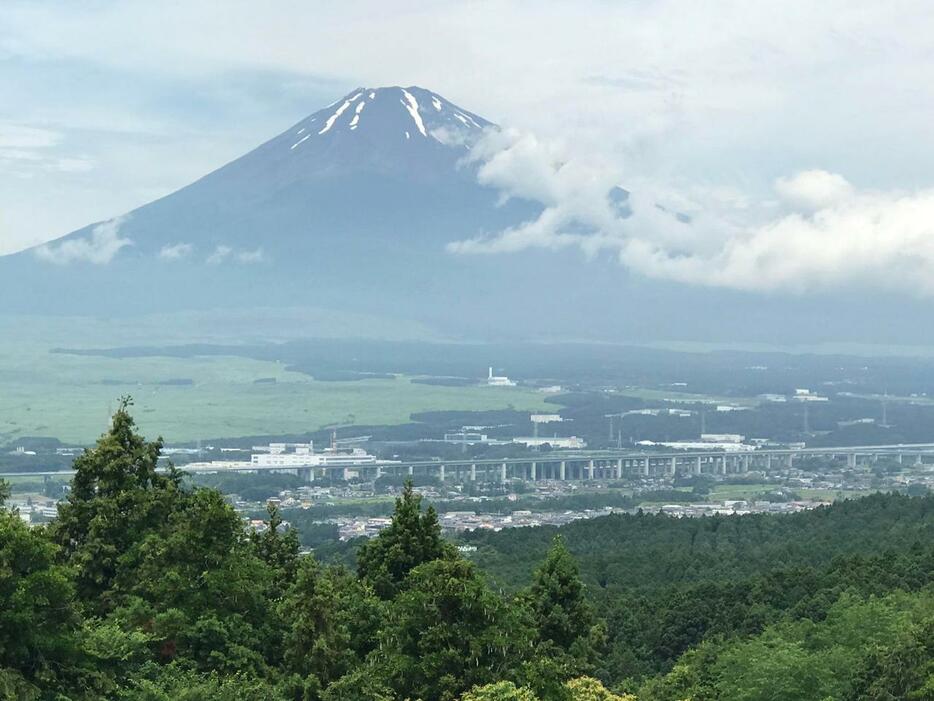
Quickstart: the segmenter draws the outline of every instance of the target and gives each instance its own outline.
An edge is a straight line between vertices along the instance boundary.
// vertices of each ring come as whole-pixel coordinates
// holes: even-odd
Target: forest
[[[442,536],[437,515],[408,484],[396,503],[391,525],[338,562],[299,553],[300,534],[270,508],[264,529],[251,530],[216,489],[192,485],[178,469],[156,470],[162,443],[142,438],[124,401],[105,435],[75,461],[76,475],[54,522],[29,528],[14,510],[0,509],[0,699],[70,699],[352,701],[422,700],[427,701],[626,701],[741,699],[934,699],[934,498],[881,494],[794,515],[681,519],[645,514],[617,515],[554,528],[533,528],[469,535],[464,542],[477,548],[466,555]]]

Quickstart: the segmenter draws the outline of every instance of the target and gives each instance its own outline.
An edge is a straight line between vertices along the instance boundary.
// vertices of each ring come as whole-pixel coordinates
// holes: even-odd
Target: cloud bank
[[[574,163],[559,146],[542,142],[531,135],[507,130],[488,134],[474,152],[480,182],[497,188],[504,198],[525,198],[542,204],[540,215],[515,227],[489,236],[454,242],[447,248],[455,254],[492,254],[515,253],[534,248],[557,250],[578,248],[590,257],[609,253],[628,269],[648,277],[698,285],[750,291],[781,291],[799,293],[834,287],[873,286],[934,296],[934,188],[877,191],[857,188],[840,175],[822,170],[808,170],[775,180],[773,198],[751,203],[746,199],[698,189],[682,193],[645,183],[621,202],[618,170],[599,165]]]
[[[98,265],[109,264],[120,250],[133,244],[131,240],[120,236],[120,230],[127,218],[117,217],[94,227],[89,237],[70,238],[58,244],[47,244],[35,249],[36,256],[42,260],[58,265],[66,265],[77,262],[86,262]]]

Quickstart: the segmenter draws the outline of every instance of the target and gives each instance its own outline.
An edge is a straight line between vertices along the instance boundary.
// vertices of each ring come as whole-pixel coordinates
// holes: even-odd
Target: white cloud
[[[784,202],[797,209],[807,212],[812,212],[839,204],[851,198],[854,194],[852,186],[846,179],[839,175],[820,170],[811,170],[801,172],[789,178],[780,178],[776,181],[775,190]]]
[[[212,253],[207,257],[206,262],[210,265],[218,265],[228,259],[233,252],[231,247],[224,245],[218,245]]]
[[[210,256],[205,261],[211,265],[217,265],[229,261],[234,261],[243,264],[252,264],[262,262],[266,259],[262,248],[258,248],[253,250],[238,250],[226,245],[218,245]]]
[[[693,284],[744,290],[801,292],[856,284],[934,295],[934,188],[899,191],[858,190],[840,175],[818,170],[805,171],[776,181],[775,188],[783,207],[767,200],[751,205],[747,199],[722,190],[685,192],[649,187],[635,189],[627,201],[630,211],[621,213],[607,195],[619,174],[605,167],[576,164],[560,148],[514,131],[487,135],[477,152],[482,161],[477,175],[482,182],[498,188],[507,197],[523,197],[543,204],[541,215],[495,235],[456,242],[448,246],[451,252],[461,254],[517,253],[532,248],[558,249],[577,248],[589,256],[608,251],[633,271],[651,277]]]
[[[188,243],[177,243],[175,244],[163,246],[159,253],[159,257],[165,260],[178,260],[189,256],[193,250],[192,244]]]
[[[22,124],[0,122],[0,163],[6,167],[7,173],[22,177],[31,177],[40,172],[80,173],[92,170],[95,164],[93,160],[84,156],[63,156],[56,153],[54,148],[61,144],[63,137],[59,131]]]
[[[84,172],[93,168],[94,162],[85,157],[58,156],[51,150],[60,144],[63,138],[61,133],[57,131],[23,124],[0,122],[0,162],[5,161],[19,167],[30,167],[47,171],[70,172]]]
[[[619,182],[613,170],[569,158],[565,148],[559,144],[538,139],[532,134],[512,129],[496,130],[491,128],[474,148],[469,159],[479,163],[477,178],[483,184],[498,189],[504,199],[517,198],[541,203],[545,208],[539,217],[490,237],[482,237],[451,243],[447,250],[456,253],[496,253],[513,252],[534,247],[555,250],[575,245],[592,254],[602,247],[606,236],[612,236],[620,215],[608,198],[609,190]]]
[[[620,261],[647,275],[690,283],[746,290],[781,290],[800,292],[852,285],[892,289],[923,295],[934,295],[934,187],[910,192],[854,191],[843,200],[835,200],[811,213],[789,212],[764,222],[736,228],[733,235],[714,253],[682,252],[668,250],[636,232],[620,248]]]
[[[125,217],[119,217],[98,225],[93,228],[89,237],[81,237],[68,239],[56,244],[52,243],[44,245],[36,249],[35,254],[42,260],[59,265],[65,265],[75,262],[87,262],[99,265],[110,263],[121,249],[132,244],[130,239],[120,237],[120,229],[125,222]]]
[[[63,173],[83,173],[94,169],[96,164],[92,159],[85,157],[65,157],[51,160],[49,163],[49,168]]]
[[[11,149],[28,149],[47,148],[57,144],[61,141],[62,135],[57,131],[26,125],[0,122],[0,150]]]
[[[262,248],[258,248],[250,251],[240,251],[237,255],[237,260],[241,263],[248,264],[262,262],[265,258],[264,253]]]

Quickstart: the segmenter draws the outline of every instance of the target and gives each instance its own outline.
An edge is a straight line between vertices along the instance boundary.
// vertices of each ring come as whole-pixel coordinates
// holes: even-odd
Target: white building
[[[705,433],[700,435],[700,440],[705,443],[743,443],[745,436],[738,434],[715,434]]]
[[[182,469],[214,469],[223,470],[227,469],[242,470],[251,468],[274,469],[289,469],[315,467],[348,467],[371,464],[377,461],[376,457],[359,448],[348,450],[327,449],[320,453],[314,453],[313,442],[292,444],[288,443],[272,443],[267,446],[254,446],[250,461],[216,461],[188,463]]]
[[[477,432],[459,431],[461,432],[447,433],[444,434],[443,442],[447,443],[462,444],[482,444],[494,442],[489,439],[488,434]]]
[[[506,376],[494,376],[492,365],[488,372],[487,385],[492,386],[516,386],[516,383]]]
[[[541,424],[548,423],[563,422],[563,418],[558,414],[530,414],[530,421],[533,423],[537,423]]]
[[[582,449],[587,446],[584,440],[575,436],[569,437],[516,437],[512,439],[513,443],[524,445],[528,447],[540,447],[545,445],[549,445],[554,448],[571,449]]]
[[[824,402],[829,401],[828,397],[819,395],[811,392],[811,390],[798,388],[799,389],[795,389],[795,393],[793,398],[797,401]]]
[[[653,408],[645,408],[641,409],[627,411],[622,414],[622,416],[638,415],[653,416],[659,416],[663,409]]]
[[[267,468],[274,467],[333,467],[369,464],[376,462],[376,457],[359,448],[355,448],[348,451],[340,451],[328,449],[321,453],[314,453],[312,443],[306,444],[270,444],[270,452],[254,453],[251,457],[251,465]],[[291,447],[292,451],[287,450]]]

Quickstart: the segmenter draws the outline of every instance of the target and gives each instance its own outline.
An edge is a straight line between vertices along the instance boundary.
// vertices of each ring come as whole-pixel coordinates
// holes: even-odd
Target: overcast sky
[[[934,10],[927,1],[650,2],[267,2],[228,0],[50,2],[2,0],[0,15],[0,254],[54,238],[91,222],[109,218],[166,194],[245,152],[357,86],[421,85],[514,131],[513,144],[533,134],[554,154],[609,172],[625,186],[691,214],[698,223],[689,244],[661,231],[640,238],[614,231],[597,241],[573,241],[539,227],[490,240],[461,242],[457,252],[493,253],[540,245],[614,248],[623,263],[647,275],[696,282],[698,266],[716,262],[725,281],[703,280],[732,287],[793,287],[818,257],[823,272],[837,270],[853,249],[850,233],[869,220],[887,224],[856,231],[858,252],[871,273],[883,266],[910,273],[913,284],[934,277]],[[508,170],[535,166],[519,159],[499,169],[491,156],[486,179],[507,189],[521,189]],[[788,246],[797,267],[768,267],[768,261],[786,256]],[[910,260],[915,246],[925,249],[921,262]],[[880,241],[893,244],[880,259]]]

